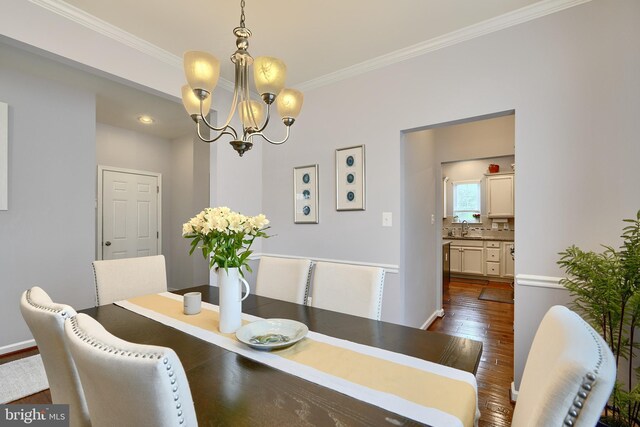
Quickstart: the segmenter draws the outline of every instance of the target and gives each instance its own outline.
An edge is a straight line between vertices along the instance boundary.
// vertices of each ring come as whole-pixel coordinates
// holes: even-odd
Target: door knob
[[[111,244],[110,240],[109,242],[108,240],[106,243],[105,241],[105,246],[110,246]]]

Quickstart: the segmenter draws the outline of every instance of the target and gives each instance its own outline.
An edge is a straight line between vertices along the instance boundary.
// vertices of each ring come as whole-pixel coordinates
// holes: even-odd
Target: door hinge
[[[157,231],[157,237],[159,240],[159,231]]]
[[[157,192],[159,195],[159,186],[155,187],[157,188]]]

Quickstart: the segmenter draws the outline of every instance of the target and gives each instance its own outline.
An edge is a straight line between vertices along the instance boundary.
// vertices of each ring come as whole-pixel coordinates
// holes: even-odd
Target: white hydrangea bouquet
[[[262,214],[253,217],[249,217],[233,211],[226,207],[218,207],[214,208],[207,208],[184,224],[182,234],[184,238],[193,239],[191,243],[190,255],[199,247],[205,259],[209,259],[209,269],[216,265],[227,270],[231,268],[238,268],[241,275],[243,275],[241,266],[252,272],[247,261],[252,252],[250,248],[254,240],[259,237],[268,238],[267,232],[269,220]]]

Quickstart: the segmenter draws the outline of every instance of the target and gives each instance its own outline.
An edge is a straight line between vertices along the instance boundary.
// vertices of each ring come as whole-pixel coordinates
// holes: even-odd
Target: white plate
[[[263,350],[272,350],[287,347],[292,345],[304,338],[308,332],[308,327],[303,323],[288,319],[265,319],[250,323],[239,328],[236,332],[237,339],[247,345],[253,348]],[[270,342],[267,338],[271,338]]]

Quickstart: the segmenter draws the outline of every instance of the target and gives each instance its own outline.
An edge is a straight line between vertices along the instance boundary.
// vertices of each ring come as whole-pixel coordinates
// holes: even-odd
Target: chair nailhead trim
[[[305,289],[304,297],[304,301],[303,305],[308,305],[308,301],[310,289],[310,282],[312,273],[312,269],[314,264],[313,262],[310,262],[309,267],[307,274],[307,279]]]
[[[92,261],[92,267],[94,275],[94,282],[96,293],[96,306],[100,306],[99,291],[98,286],[97,275],[95,267],[95,265]]]
[[[28,289],[26,293],[26,300],[29,305],[37,309],[50,312],[56,314],[60,314],[63,319],[70,318],[69,314],[65,308],[54,308],[47,306],[40,305],[33,301],[31,294],[32,289]]]
[[[382,303],[385,275],[385,271],[383,268],[382,272],[381,277],[380,289],[379,287],[378,304],[376,318],[376,320],[380,320],[381,318]]]
[[[597,374],[604,361],[603,353],[601,343],[597,336],[594,333],[592,329],[587,327],[587,330],[593,339],[598,349],[598,353],[599,357],[593,372],[588,372],[584,377],[576,396],[573,401],[572,406],[569,410],[563,424],[568,427],[574,426],[575,422],[578,417],[583,406],[597,378]],[[583,326],[587,326],[586,322],[583,321]]]
[[[178,419],[180,425],[184,424],[183,412],[181,409],[182,405],[181,405],[179,393],[177,393],[179,387],[176,384],[176,378],[174,378],[174,372],[171,368],[168,358],[161,354],[153,353],[134,353],[113,347],[101,342],[90,336],[78,325],[77,319],[75,316],[70,319],[72,330],[79,340],[99,349],[106,352],[127,357],[138,357],[161,360],[164,365],[166,365],[166,370],[172,386],[173,398],[176,403],[176,412]],[[44,309],[57,312],[60,310],[54,310],[46,307],[42,307]],[[29,300],[29,290],[27,293],[27,300]]]

